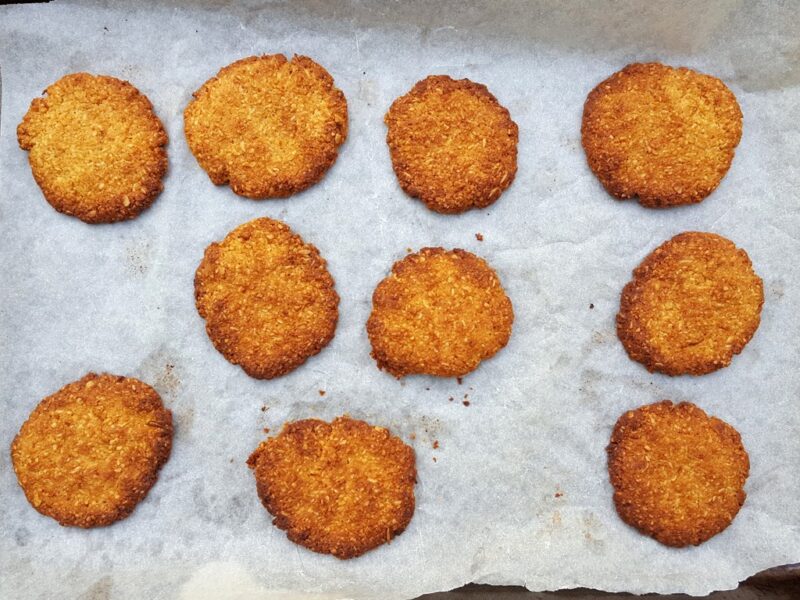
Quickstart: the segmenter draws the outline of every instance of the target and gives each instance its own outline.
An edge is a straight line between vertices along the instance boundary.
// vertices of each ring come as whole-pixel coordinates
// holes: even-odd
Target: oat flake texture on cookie
[[[173,434],[172,413],[164,407],[160,397],[153,388],[137,379],[107,374],[89,373],[78,381],[69,384],[41,401],[22,426],[12,444],[11,454],[14,471],[27,499],[37,511],[58,521],[61,525],[87,528],[108,525],[128,516],[156,482],[159,471],[170,455]]]
[[[343,416],[330,423],[315,419],[308,419],[285,424],[279,434],[261,443],[247,461],[255,476],[258,494],[264,506],[274,517],[273,524],[286,531],[288,539],[316,552],[331,554],[341,559],[353,558],[390,541],[405,530],[412,518],[415,508],[416,459],[413,449],[385,428]]]
[[[447,377],[458,377],[475,370],[482,361],[495,355],[509,340],[514,319],[513,307],[496,273],[483,259],[461,249],[424,248],[395,263],[389,275],[378,284],[372,298],[373,307],[366,328],[372,347],[372,355],[380,368],[399,378],[411,374],[426,374]]]
[[[727,423],[709,415],[693,404],[664,401],[624,413],[617,421],[607,450],[609,475],[614,489],[614,502],[618,513],[625,522],[666,545],[679,547],[700,544],[727,528],[738,513],[745,500],[744,485],[749,473],[749,459],[738,432]]]
[[[617,333],[630,358],[643,364],[648,370],[673,375],[701,375],[729,366],[733,356],[741,352],[753,336],[759,325],[764,296],[762,281],[754,271],[748,255],[729,240],[716,234],[700,232],[684,232],[661,244],[633,272],[633,279],[623,288],[617,320]]]
[[[236,194],[254,199],[287,197],[317,183],[337,159],[339,146],[345,141],[348,131],[348,115],[346,99],[326,70],[308,57],[295,55],[290,61],[282,54],[246,57],[225,67],[198,89],[184,112],[185,134],[190,150],[215,185],[228,184]]]
[[[590,168],[608,192],[618,199],[637,198],[643,206],[655,208],[698,203],[715,190],[729,169],[742,134],[742,113],[735,96],[719,79],[685,68],[675,68],[657,63],[630,64],[596,86],[585,101],[582,125],[582,142]]]
[[[459,213],[475,208],[484,208],[494,203],[513,181],[517,170],[518,127],[506,109],[485,86],[466,79],[456,80],[444,75],[428,77],[414,85],[408,93],[396,99],[385,116],[388,144],[393,168],[402,189],[409,195],[420,199],[431,210],[446,214]]]
[[[32,173],[47,201],[59,212],[76,217],[88,223],[106,223],[134,218],[151,205],[163,188],[162,179],[167,169],[167,135],[149,100],[129,83],[109,76],[97,76],[86,73],[74,73],[63,77],[46,89],[44,97],[34,99],[17,130],[18,141],[21,148],[28,151]]]
[[[338,318],[339,297],[334,288],[334,282],[317,248],[305,242],[284,223],[267,218],[260,218],[240,225],[229,233],[223,241],[213,243],[207,248],[195,275],[195,296],[197,309],[206,322],[206,330],[214,346],[229,361],[242,367],[248,375],[261,379],[270,379],[288,373],[322,350],[333,338]]]

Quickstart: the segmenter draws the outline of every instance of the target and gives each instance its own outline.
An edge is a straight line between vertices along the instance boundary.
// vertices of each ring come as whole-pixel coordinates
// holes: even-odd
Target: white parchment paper
[[[131,3],[124,5],[58,2],[46,5],[0,7],[1,120],[0,125],[0,404],[0,598],[67,598],[407,598],[473,581],[551,589],[584,586],[611,590],[703,593],[727,587],[766,567],[800,561],[800,316],[800,160],[800,9],[797,2],[551,3],[547,2],[383,3],[294,1],[262,5],[235,2]],[[153,490],[130,518],[109,527],[87,531],[59,526],[30,507],[16,483],[7,448],[37,401],[90,370],[137,376],[156,387],[177,419],[173,453]],[[614,201],[591,175],[579,143],[584,97],[597,83],[629,62],[649,60],[689,66],[721,77],[736,94],[744,112],[744,133],[730,172],[715,193],[698,206],[659,211]],[[248,54],[305,53],[327,67],[349,100],[350,134],[338,161],[320,184],[288,200],[255,202],[213,185],[186,148],[181,114],[193,91],[223,66]],[[270,428],[307,416],[328,419],[344,413],[388,426],[414,446],[418,462],[417,509],[409,529],[391,543],[350,562],[312,553],[289,542],[260,505],[245,459]],[[94,227],[54,212],[36,186],[14,133],[31,100],[62,75],[81,70],[128,79],[150,98],[168,130],[170,168],[163,193],[150,209],[132,222]],[[264,215],[284,220],[325,255],[342,299],[336,337],[327,349],[291,374],[273,381],[254,381],[213,350],[193,303],[193,275],[206,246],[242,222]],[[628,359],[613,330],[620,291],[641,259],[662,241],[684,230],[718,231],[746,249],[766,286],[761,328],[731,367],[700,378],[655,376]],[[664,398],[692,401],[740,430],[752,462],[745,506],[729,528],[700,547],[677,550],[662,546],[621,523],[613,508],[604,452],[612,426],[622,411]],[[374,286],[407,251],[429,245],[466,248],[494,265],[515,306],[516,320],[509,345],[462,382],[414,376],[398,382],[374,366],[364,328]],[[434,72],[486,83],[520,126],[519,171],[513,186],[490,209],[457,216],[438,216],[401,192],[391,169],[382,117],[393,99]]]

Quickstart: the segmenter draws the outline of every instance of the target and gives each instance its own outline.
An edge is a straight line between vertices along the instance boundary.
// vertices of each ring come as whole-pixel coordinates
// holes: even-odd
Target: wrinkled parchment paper
[[[265,5],[196,1],[174,7],[153,3],[77,3],[0,7],[1,126],[0,131],[0,332],[3,417],[0,421],[0,598],[67,598],[405,598],[474,582],[523,585],[538,590],[583,586],[611,590],[703,593],[729,587],[762,568],[800,561],[800,316],[800,169],[800,9],[797,2],[435,3],[284,2]],[[36,402],[91,369],[135,376],[155,386],[176,418],[174,450],[155,487],[131,517],[108,528],[86,531],[62,527],[30,508],[16,482],[6,448]],[[699,206],[657,211],[609,198],[587,168],[579,137],[583,101],[594,85],[629,62],[647,60],[694,67],[722,78],[736,94],[744,112],[744,135],[729,173],[715,193]],[[321,183],[291,199],[255,202],[211,184],[186,147],[181,114],[193,91],[225,65],[248,54],[305,53],[327,67],[349,100],[350,134],[338,161]],[[244,460],[265,434],[288,420],[310,417],[329,419],[343,413],[388,426],[416,448],[419,473],[416,512],[408,530],[388,545],[345,563],[295,546],[269,521]],[[84,70],[128,79],[150,98],[168,130],[170,167],[164,191],[152,208],[131,222],[93,227],[57,213],[43,200],[14,131],[32,99],[63,74]],[[336,337],[327,349],[290,375],[271,381],[254,381],[213,350],[193,303],[193,274],[206,246],[239,224],[261,215],[282,219],[325,255],[343,302]],[[662,241],[684,230],[718,231],[746,249],[766,286],[761,328],[731,367],[700,378],[655,376],[628,359],[613,330],[620,291],[641,259]],[[746,503],[731,527],[700,547],[677,550],[662,546],[623,524],[614,512],[604,450],[615,420],[625,410],[664,398],[692,401],[738,428],[752,460]],[[429,245],[466,248],[494,265],[514,304],[516,319],[509,346],[462,382],[414,376],[399,382],[375,368],[364,327],[374,286],[407,251]],[[486,83],[520,125],[519,172],[513,185],[491,208],[458,216],[436,215],[402,193],[391,170],[382,118],[392,100],[432,72]]]

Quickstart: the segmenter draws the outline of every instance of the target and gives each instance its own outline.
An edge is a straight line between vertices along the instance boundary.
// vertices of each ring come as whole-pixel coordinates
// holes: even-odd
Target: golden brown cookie
[[[47,88],[44,97],[35,99],[17,129],[18,141],[21,148],[29,151],[29,160],[33,175],[48,202],[59,212],[76,217],[88,223],[107,223],[133,218],[150,206],[163,188],[162,179],[167,169],[167,135],[149,100],[128,82],[107,76],[95,76],[85,73],[76,73],[65,76]]]
[[[700,202],[717,187],[729,168],[742,133],[742,114],[735,96],[719,79],[685,68],[675,68],[656,63],[630,64],[601,83],[589,95],[583,108],[582,141],[590,167],[609,193],[619,199],[637,198],[644,207],[666,207]]]
[[[354,558],[388,541],[405,530],[413,515],[415,506],[414,487],[416,479],[415,455],[412,449],[386,429],[344,416],[327,423],[313,418],[285,424],[280,434],[261,443],[247,461],[255,476],[258,494],[267,510],[274,516],[273,524],[286,531],[289,539],[316,552],[331,554],[341,559]]]
[[[384,118],[388,128],[387,137],[393,168],[404,191],[411,196],[421,199],[430,209],[440,213],[459,213],[474,208],[484,208],[494,203],[514,179],[517,168],[518,127],[511,119],[510,114],[484,86],[466,79],[454,80],[447,76],[430,76],[415,85],[407,94],[396,99]]]
[[[270,379],[290,372],[326,346],[333,337],[338,318],[339,298],[334,288],[334,282],[317,248],[305,242],[282,222],[266,218],[259,218],[241,225],[230,232],[222,242],[210,244],[195,274],[195,294],[197,310],[206,321],[207,332],[215,347],[230,362],[241,366],[250,376],[261,379]]]
[[[128,516],[156,482],[158,471],[169,457],[173,433],[172,416],[154,389],[136,379],[106,374],[89,373],[78,381],[69,384],[39,403],[22,426],[11,447],[12,462],[19,482],[28,500],[37,511],[58,521],[61,525],[87,528],[108,525]]]
[[[492,356],[508,343],[514,318],[512,305],[493,269],[482,259],[461,249],[446,251],[441,248],[423,248],[420,252],[409,255],[393,265],[390,275],[380,282],[373,294],[373,309],[366,326],[372,349],[372,355],[380,368],[399,378],[409,374],[427,374],[448,377],[462,376],[476,369],[481,361]]]
[[[348,115],[345,97],[326,70],[308,57],[295,55],[289,62],[283,54],[248,57],[227,66],[195,92],[184,113],[185,133],[189,147],[200,165],[216,185],[229,183],[234,193],[254,199],[285,197],[305,189],[319,181],[336,160],[339,147],[348,135]]]
[[[693,404],[664,401],[627,412],[617,420],[608,448],[608,467],[617,511],[623,521],[664,544],[677,547],[700,544],[725,529],[736,516],[746,497],[743,487],[749,472],[749,460],[738,432],[725,422],[710,416]]]
[[[740,353],[758,328],[764,298],[762,281],[754,272],[748,255],[729,240],[713,233],[685,232],[674,237],[657,248],[633,271],[633,279],[623,288],[617,322],[617,333],[630,358],[642,363],[649,371],[657,371],[670,375],[702,375],[730,365],[733,355]]]

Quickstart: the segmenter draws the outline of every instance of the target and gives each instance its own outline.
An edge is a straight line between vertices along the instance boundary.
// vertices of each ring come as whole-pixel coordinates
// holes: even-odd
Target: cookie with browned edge
[[[620,417],[615,426],[607,449],[609,474],[613,488],[616,510],[623,521],[668,546],[699,545],[728,527],[745,501],[744,485],[749,473],[749,459],[738,432],[722,420],[709,416],[694,404],[663,401],[626,412]]]
[[[423,201],[430,209],[440,213],[459,213],[474,208],[484,208],[494,203],[513,181],[517,168],[518,128],[508,112],[488,90],[486,86],[466,79],[454,80],[447,76],[430,76],[414,85],[410,91],[393,102],[384,119],[388,128],[387,139],[394,171],[403,190],[408,194]]]
[[[270,379],[290,372],[326,346],[333,337],[338,318],[339,297],[324,260],[315,246],[306,243],[284,223],[267,218],[259,218],[241,225],[229,233],[222,242],[210,244],[195,274],[195,296],[197,309],[206,322],[206,330],[214,346],[230,362],[240,366],[253,378]]]
[[[45,97],[33,99],[28,111],[16,130],[21,149],[29,151],[29,161],[33,175],[48,202],[59,212],[76,217],[87,223],[109,223],[133,218],[151,205],[163,188],[162,179],[167,169],[167,135],[149,100],[128,82],[108,76],[97,76],[86,73],[77,73],[64,76],[45,90]]]
[[[758,328],[764,298],[762,281],[755,273],[748,255],[729,240],[714,233],[686,232],[674,237],[656,248],[633,272],[633,278],[622,290],[619,312],[616,319],[618,336],[631,359],[641,362],[648,370],[673,375],[702,375],[730,365],[733,355],[740,353]]]
[[[582,127],[582,142],[590,168],[608,192],[618,199],[636,198],[645,207],[662,207],[698,203],[715,190],[728,170],[742,134],[742,113],[734,94],[718,79],[684,67],[675,68],[658,63],[630,64],[602,82],[589,94],[584,107]]]
[[[348,115],[345,97],[326,70],[308,57],[295,55],[290,61],[282,54],[248,57],[228,65],[196,91],[184,114],[185,135],[191,151],[215,185],[229,184],[234,193],[253,199],[286,197],[307,188],[320,180],[337,158],[339,146],[346,140],[348,129]]]
[[[329,423],[314,418],[285,424],[279,434],[261,443],[247,461],[255,476],[258,494],[264,506],[274,516],[273,523],[285,531],[290,540],[316,552],[331,554],[343,560],[356,557],[385,543],[404,531],[413,516],[415,507],[414,486],[417,479],[414,450],[386,429],[344,416]]]
[[[380,368],[399,378],[409,374],[427,374],[446,377],[462,376],[476,369],[481,361],[492,356],[506,345],[510,336],[514,317],[512,305],[493,269],[482,259],[461,249],[424,248],[417,253],[410,254],[393,265],[390,275],[380,282],[373,294],[373,309],[366,326],[372,349],[372,355]]]
[[[163,405],[158,393],[150,386],[136,379],[106,374],[89,373],[78,381],[69,384],[41,401],[22,426],[11,446],[13,469],[28,500],[37,511],[58,521],[61,525],[87,528],[108,525],[128,516],[156,482],[159,470],[169,457],[173,435],[172,414]]]

